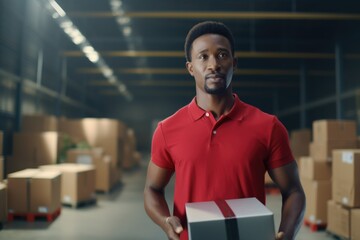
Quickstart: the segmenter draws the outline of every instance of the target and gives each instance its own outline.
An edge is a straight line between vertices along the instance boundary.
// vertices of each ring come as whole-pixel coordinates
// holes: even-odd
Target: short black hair
[[[234,38],[231,32],[227,26],[220,22],[210,21],[206,21],[197,24],[192,27],[188,33],[185,42],[185,56],[187,61],[191,61],[191,52],[192,44],[194,40],[203,35],[208,34],[216,34],[221,35],[228,39],[230,43],[232,55],[234,56]]]

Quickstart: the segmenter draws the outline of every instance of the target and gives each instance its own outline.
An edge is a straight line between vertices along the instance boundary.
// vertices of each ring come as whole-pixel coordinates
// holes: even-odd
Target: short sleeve
[[[272,130],[270,138],[269,147],[269,156],[266,166],[267,164],[267,169],[273,169],[287,164],[295,160],[294,159],[290,146],[288,134],[287,130],[283,124],[275,117],[274,118],[273,128]]]
[[[151,154],[151,161],[159,167],[174,170],[174,164],[169,153],[167,149],[166,143],[163,131],[162,123],[160,122],[157,127],[154,133],[152,141]]]

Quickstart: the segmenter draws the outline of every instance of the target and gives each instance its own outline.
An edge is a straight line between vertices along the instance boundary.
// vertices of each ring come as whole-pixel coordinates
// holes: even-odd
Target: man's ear
[[[193,76],[193,67],[191,62],[187,61],[186,63],[186,67],[190,75]]]

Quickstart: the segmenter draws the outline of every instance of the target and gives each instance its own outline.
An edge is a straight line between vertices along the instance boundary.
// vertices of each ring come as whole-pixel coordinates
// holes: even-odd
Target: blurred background
[[[2,153],[5,157],[2,171],[5,175],[35,165],[26,163],[18,164],[16,159],[24,159],[33,153],[25,151],[27,147],[52,156],[51,160],[34,158],[40,164],[67,162],[69,157],[66,152],[69,148],[86,149],[97,147],[102,149],[92,154],[113,156],[111,161],[117,170],[132,169],[140,166],[140,190],[144,179],[144,168],[149,158],[152,134],[157,123],[191,101],[195,95],[194,79],[187,73],[185,66],[184,45],[186,34],[193,25],[204,20],[213,20],[225,23],[234,34],[236,55],[238,64],[233,80],[233,90],[242,100],[278,117],[290,132],[305,129],[310,130],[295,140],[306,146],[296,151],[296,157],[311,155],[309,149],[314,121],[322,119],[348,120],[352,122],[350,134],[356,138],[360,115],[360,1],[350,0],[339,1],[301,0],[226,0],[222,1],[107,0],[0,0],[0,129],[3,133]],[[52,152],[47,147],[27,146],[31,142],[45,143],[51,141],[63,145]],[[105,193],[121,178],[119,172],[114,175]],[[38,135],[46,131],[58,132],[52,137]],[[23,132],[37,132],[35,136],[24,136]],[[59,140],[58,135],[66,133],[66,137]],[[326,207],[326,201],[321,204]]]

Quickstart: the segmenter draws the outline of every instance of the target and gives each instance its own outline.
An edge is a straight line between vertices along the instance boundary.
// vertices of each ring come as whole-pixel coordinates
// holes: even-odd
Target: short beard
[[[220,86],[222,87],[214,88],[210,88],[205,84],[204,88],[206,93],[213,95],[224,95],[226,92],[226,86],[224,85]]]

